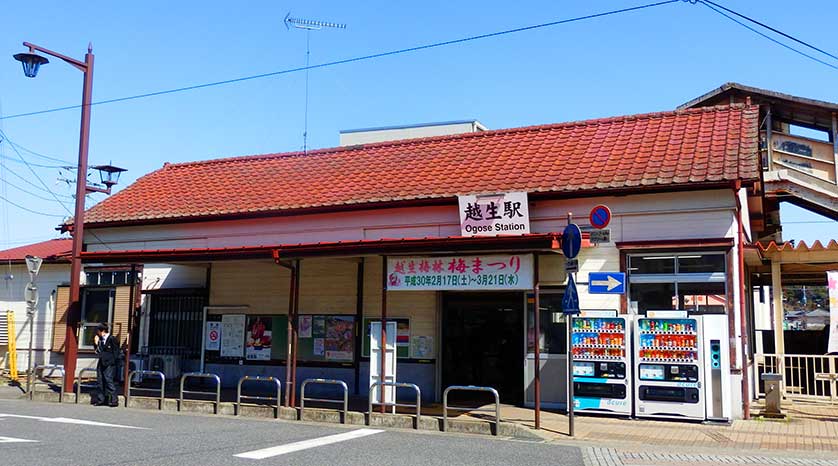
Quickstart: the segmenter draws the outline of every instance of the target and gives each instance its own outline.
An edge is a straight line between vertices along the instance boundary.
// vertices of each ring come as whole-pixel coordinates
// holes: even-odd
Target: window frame
[[[731,307],[730,287],[728,281],[729,265],[727,259],[728,251],[681,251],[639,252],[626,253],[626,267],[628,286],[626,294],[629,314],[640,314],[639,309],[635,309],[630,303],[637,302],[632,299],[631,289],[633,284],[646,284],[671,283],[674,287],[674,296],[680,301],[681,296],[679,284],[699,284],[720,283],[724,285],[725,304],[724,313],[729,312]],[[674,274],[632,274],[631,262],[633,257],[673,257],[674,265]],[[686,256],[715,256],[722,256],[722,264],[725,270],[720,272],[679,273],[680,264],[678,258]],[[690,312],[705,314],[720,314],[717,312],[708,312],[695,309],[684,309]]]
[[[109,325],[112,325],[114,313],[116,293],[116,287],[110,286],[99,286],[95,287],[84,287],[82,290],[82,295],[79,322],[79,326],[78,349],[93,351],[95,348],[91,345],[84,345],[86,332],[92,328],[94,332],[100,322],[89,322],[85,320],[86,316],[88,295],[90,291],[107,291],[109,300],[108,305],[108,314],[107,321]]]

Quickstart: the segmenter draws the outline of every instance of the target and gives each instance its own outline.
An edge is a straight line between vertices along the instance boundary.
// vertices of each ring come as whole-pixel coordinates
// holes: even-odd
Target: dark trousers
[[[98,389],[96,395],[96,402],[108,404],[116,404],[118,401],[114,379],[116,369],[116,365],[104,365],[100,362],[97,366],[97,377]]]

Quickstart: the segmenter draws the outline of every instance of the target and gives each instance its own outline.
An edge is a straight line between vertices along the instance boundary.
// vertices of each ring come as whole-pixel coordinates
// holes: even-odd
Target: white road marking
[[[0,436],[0,443],[34,443],[38,442],[37,440],[19,439],[21,438],[8,437]]]
[[[236,457],[250,459],[263,459],[298,451],[355,439],[383,432],[383,430],[369,429],[357,429],[349,432],[296,442],[284,445],[257,450],[234,455]]]
[[[0,418],[6,417],[35,420],[43,422],[47,422],[68,424],[85,425],[103,427],[109,427],[129,429],[150,430],[149,428],[105,423],[71,418],[59,417],[53,418],[34,416],[10,414],[0,413]]]

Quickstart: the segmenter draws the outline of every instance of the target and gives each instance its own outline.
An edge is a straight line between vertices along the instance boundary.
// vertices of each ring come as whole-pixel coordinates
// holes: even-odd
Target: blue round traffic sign
[[[606,227],[610,223],[611,217],[611,211],[607,206],[603,205],[597,205],[591,210],[589,218],[590,218],[590,223],[594,228],[601,229]]]
[[[576,257],[580,251],[581,247],[582,234],[580,228],[575,224],[570,223],[563,231],[562,236],[561,247],[564,254],[567,259],[572,259]]]

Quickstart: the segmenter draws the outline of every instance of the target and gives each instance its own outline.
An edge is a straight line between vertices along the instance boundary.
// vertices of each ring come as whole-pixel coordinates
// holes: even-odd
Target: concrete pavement
[[[536,442],[513,441],[487,437],[377,429],[365,435],[351,434],[365,428],[345,426],[184,414],[79,405],[31,402],[22,400],[0,400],[0,461],[4,464],[89,465],[296,465],[419,465],[509,465],[513,464],[575,466],[585,464],[579,447]],[[234,456],[266,450],[280,453],[260,460]]]

